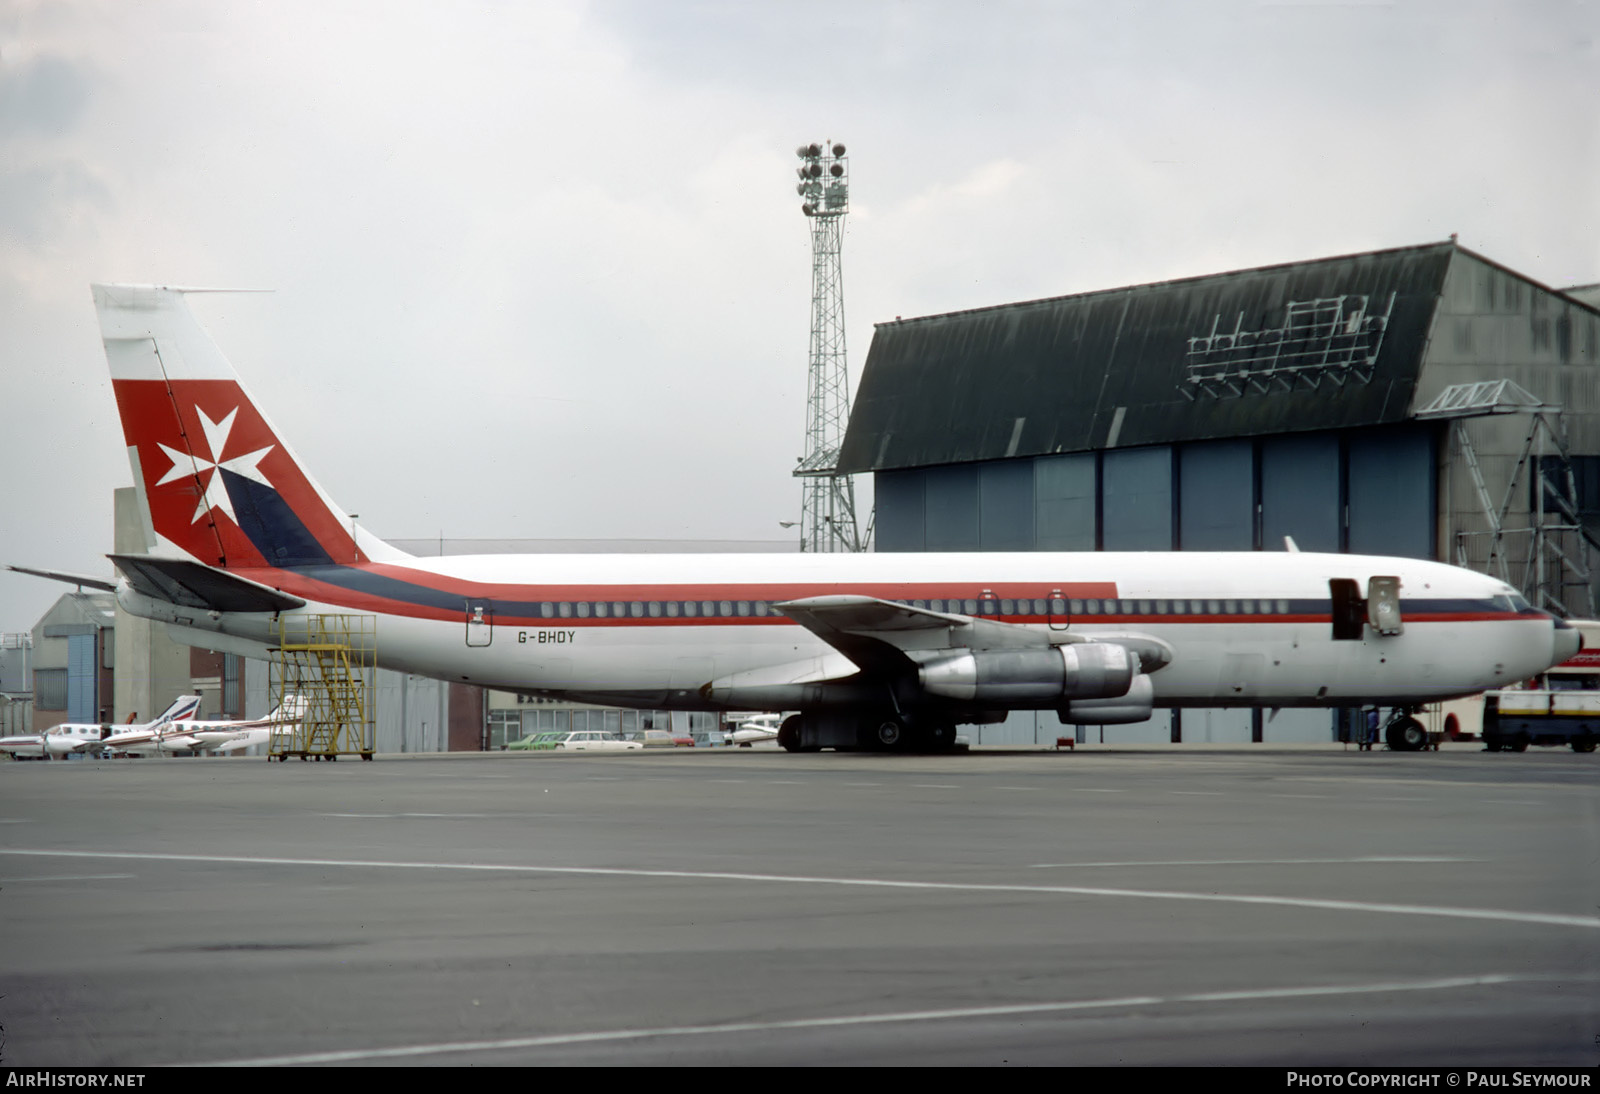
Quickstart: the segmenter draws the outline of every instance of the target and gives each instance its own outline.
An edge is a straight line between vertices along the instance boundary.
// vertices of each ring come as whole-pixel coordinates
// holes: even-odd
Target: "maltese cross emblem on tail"
[[[203,493],[190,523],[196,523],[212,509],[221,509],[236,525],[238,521],[233,505],[219,471],[229,471],[271,488],[271,484],[259,470],[259,462],[275,447],[270,445],[242,455],[226,458],[228,439],[238,412],[237,406],[219,422],[213,422],[199,406],[194,407],[202,426],[209,451],[209,459],[196,452],[192,456],[163,444],[158,445],[173,465],[155,485],[160,486],[192,476],[203,484]]]

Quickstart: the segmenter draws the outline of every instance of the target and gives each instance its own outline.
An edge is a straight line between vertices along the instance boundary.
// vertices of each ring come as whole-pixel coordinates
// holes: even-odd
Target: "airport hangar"
[[[1558,292],[1450,240],[877,324],[837,464],[839,472],[874,475],[876,551],[1284,550],[1287,535],[1303,550],[1431,558],[1503,576],[1538,605],[1578,618],[1595,614],[1588,553],[1600,521],[1600,286]],[[1353,711],[1161,710],[1145,724],[1076,728],[1077,739],[1096,741],[1328,741]],[[1047,711],[1016,713],[1002,725],[964,728],[975,743],[1045,743],[1069,731]]]

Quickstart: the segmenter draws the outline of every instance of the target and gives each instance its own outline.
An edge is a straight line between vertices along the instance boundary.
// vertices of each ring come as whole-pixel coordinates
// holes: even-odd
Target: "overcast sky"
[[[1554,287],[1600,280],[1600,4],[1592,0],[1152,3],[652,0],[528,3],[0,0],[0,561],[110,575],[111,490],[131,482],[87,285],[91,280],[270,288],[273,294],[197,297],[193,307],[281,431],[339,503],[382,537],[783,538],[801,503],[790,469],[802,450],[809,301],[809,234],[793,188],[796,144],[833,138],[849,145],[853,187],[843,255],[852,379],[858,379],[877,321],[1448,237]],[[29,629],[63,587],[0,572],[0,631]]]

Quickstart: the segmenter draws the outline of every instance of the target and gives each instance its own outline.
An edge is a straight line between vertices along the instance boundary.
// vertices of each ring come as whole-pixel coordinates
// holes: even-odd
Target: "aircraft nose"
[[[1553,648],[1554,663],[1559,664],[1571,658],[1583,649],[1582,635],[1576,627],[1561,619],[1554,619]]]

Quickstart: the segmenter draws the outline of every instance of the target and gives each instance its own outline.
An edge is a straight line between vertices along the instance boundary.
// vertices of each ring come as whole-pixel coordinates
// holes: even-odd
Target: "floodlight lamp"
[[[816,213],[813,205],[806,203],[801,206],[802,211],[805,216],[810,217]]]
[[[822,149],[820,145],[812,144],[807,147],[807,155],[811,158],[819,157],[822,153]]]
[[[833,177],[837,178],[843,175],[844,169],[842,165],[836,162],[830,166],[830,172]]]
[[[820,164],[814,162],[810,164],[808,171],[812,178],[816,178],[820,177],[822,173],[822,169]]]
[[[808,154],[808,150],[807,146],[803,145],[796,148],[796,153],[799,158],[806,158]]]
[[[836,157],[844,156],[846,152],[846,147],[841,143],[835,143],[832,147],[832,154]]]

